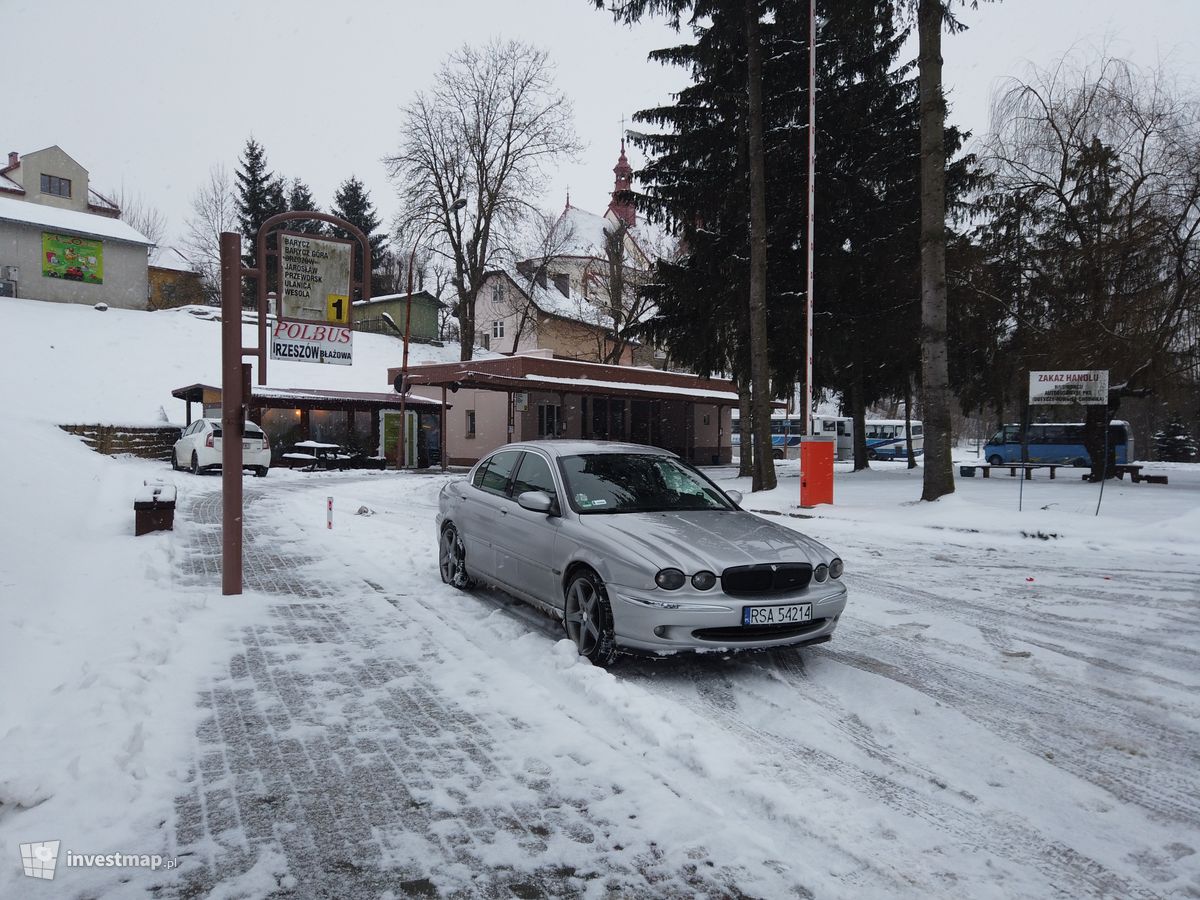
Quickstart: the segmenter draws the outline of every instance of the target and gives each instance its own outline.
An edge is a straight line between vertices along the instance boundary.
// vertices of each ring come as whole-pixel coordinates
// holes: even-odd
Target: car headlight
[[[835,558],[829,565],[829,573],[831,578],[835,579],[840,578],[843,573],[844,569],[843,561],[839,558]]]
[[[693,575],[691,580],[694,587],[699,590],[704,591],[710,590],[716,584],[717,576],[713,573],[709,571],[700,571]]]
[[[665,590],[676,590],[683,586],[686,581],[686,577],[681,570],[674,568],[666,568],[659,571],[655,577],[655,583],[661,588]]]
[[[821,583],[825,582],[828,578],[830,573],[829,567],[826,564],[822,563],[816,566],[813,573],[813,577],[816,582]]]

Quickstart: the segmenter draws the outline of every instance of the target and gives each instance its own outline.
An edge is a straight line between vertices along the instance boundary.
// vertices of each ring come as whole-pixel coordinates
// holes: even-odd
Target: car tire
[[[1000,466],[1004,463],[1002,459],[999,455],[995,455],[990,456],[987,461],[990,466],[996,467]]]
[[[1088,467],[1088,461],[1082,458],[1077,458],[1072,461],[1071,465],[1076,468],[1084,468]]]
[[[567,636],[576,646],[580,655],[586,657],[595,665],[604,667],[612,662],[617,652],[612,610],[603,582],[595,572],[589,569],[582,569],[575,574],[567,586],[565,593],[563,624]]]
[[[452,524],[447,524],[442,530],[439,540],[439,571],[443,582],[461,590],[465,590],[473,586],[474,582],[467,573],[465,565],[465,548],[456,527]]]
[[[255,468],[254,472],[256,477],[264,478],[267,477],[268,471],[268,467],[264,466],[260,466]]]
[[[880,460],[879,454],[873,449],[868,449],[867,454],[868,460]]]
[[[179,464],[178,459],[177,451],[173,448],[171,452],[171,464],[173,471],[181,471],[183,467]]]
[[[190,468],[189,471],[194,475],[198,475],[200,471],[197,454],[194,450],[191,456]]]
[[[785,459],[785,455],[784,451],[779,449],[774,449],[772,455],[775,460],[781,460]]]

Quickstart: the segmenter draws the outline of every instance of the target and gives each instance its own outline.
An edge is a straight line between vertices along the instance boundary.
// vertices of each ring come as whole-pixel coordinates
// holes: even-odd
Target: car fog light
[[[699,590],[704,591],[710,590],[716,583],[717,578],[715,574],[709,571],[702,571],[693,575],[691,580],[694,587]]]
[[[835,579],[840,578],[843,573],[844,569],[843,561],[839,558],[835,558],[829,565],[829,569],[830,577]]]
[[[683,572],[678,569],[672,568],[666,568],[658,572],[655,577],[655,581],[658,586],[665,590],[676,590],[683,586],[686,581],[686,577]]]
[[[819,583],[825,582],[829,576],[830,571],[828,566],[822,563],[815,568],[813,575],[815,581]]]

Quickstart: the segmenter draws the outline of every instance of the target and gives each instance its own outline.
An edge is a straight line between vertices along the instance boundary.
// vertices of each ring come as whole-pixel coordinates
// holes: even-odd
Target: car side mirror
[[[734,490],[729,490],[724,493],[735,505],[740,505],[743,499],[743,495],[740,491]]]
[[[523,508],[536,513],[551,514],[554,508],[554,502],[552,497],[544,491],[526,491],[517,496],[517,502]]]

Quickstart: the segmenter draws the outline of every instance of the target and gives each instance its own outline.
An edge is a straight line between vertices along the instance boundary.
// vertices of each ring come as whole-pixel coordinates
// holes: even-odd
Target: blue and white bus
[[[911,424],[913,454],[920,457],[923,453],[923,423],[919,420],[912,420],[910,424],[901,419],[867,420],[864,425],[868,459],[896,459],[907,458],[907,426]]]
[[[1084,423],[1036,423],[1030,425],[1028,439],[1028,458],[1030,462],[1066,464],[1090,468],[1091,458],[1084,444]],[[991,437],[982,450],[990,466],[1022,462],[1022,438],[1019,423],[1005,426]],[[1109,426],[1108,444],[1115,452],[1115,463],[1125,464],[1135,459],[1133,436],[1128,422],[1114,419]]]
[[[800,415],[780,413],[772,414],[771,421],[772,447],[774,459],[799,459],[801,439],[804,432],[804,417]],[[853,420],[848,417],[814,414],[812,418],[813,434],[836,437],[836,459],[853,458]],[[732,447],[740,448],[739,412],[735,409],[732,416]]]

